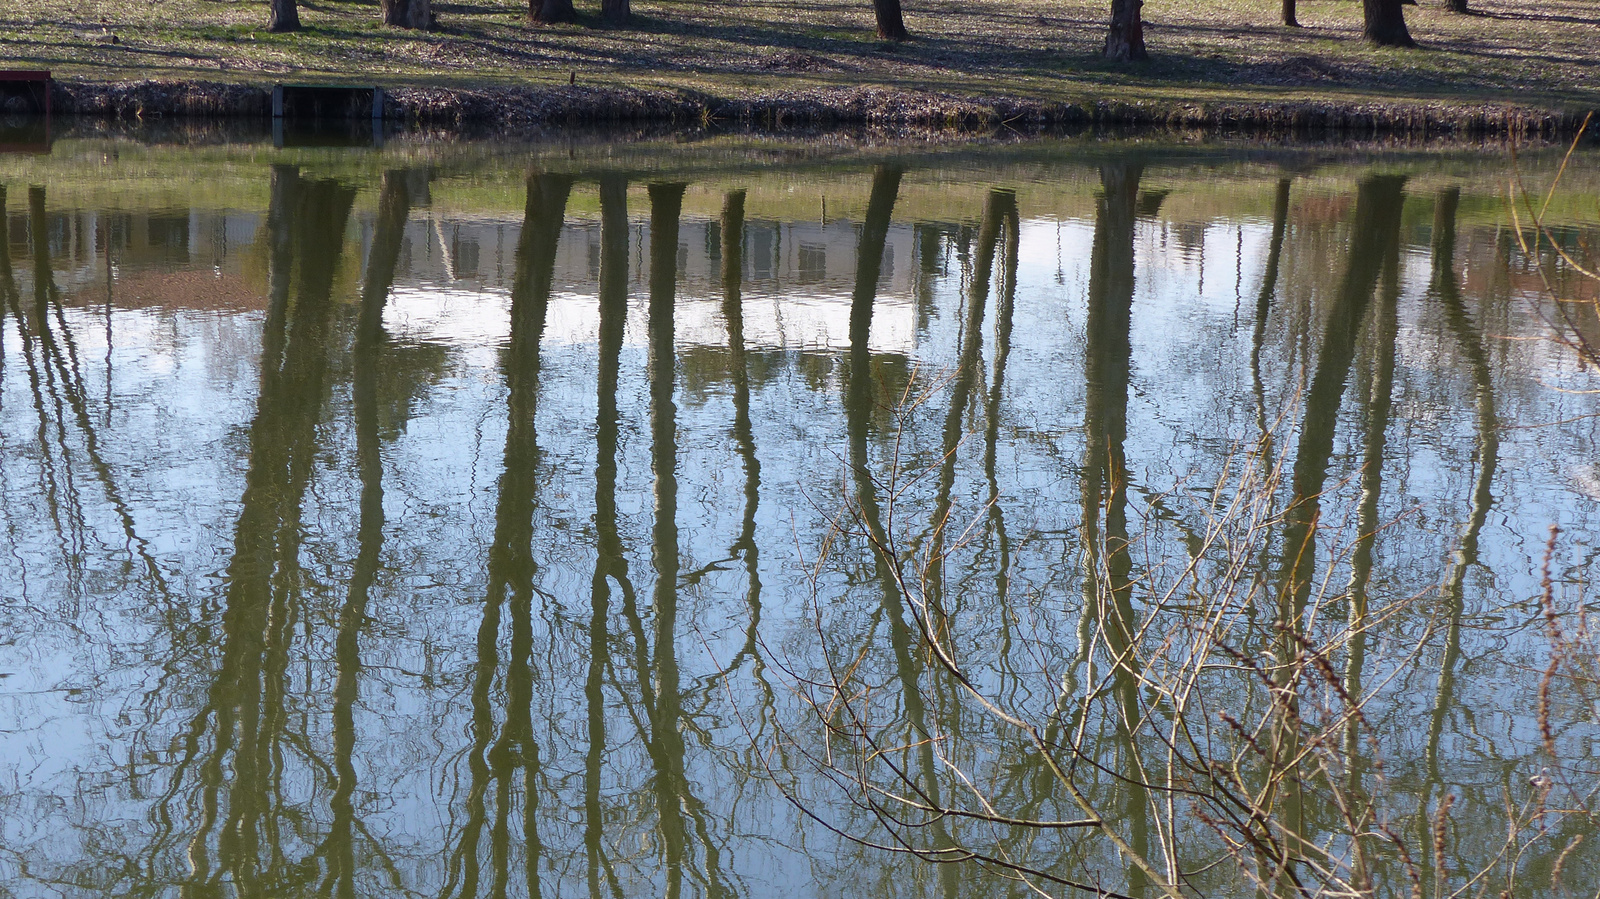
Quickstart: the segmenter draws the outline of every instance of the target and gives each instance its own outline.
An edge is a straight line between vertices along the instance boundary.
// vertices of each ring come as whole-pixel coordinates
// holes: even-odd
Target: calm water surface
[[[1270,800],[1306,839],[1348,859],[1381,896],[1482,888],[1527,896],[1600,890],[1593,806],[1596,693],[1582,678],[1553,677],[1540,570],[1564,616],[1599,572],[1595,378],[1582,346],[1600,333],[1586,307],[1550,302],[1595,295],[1554,253],[1520,247],[1503,199],[1508,166],[1496,153],[1363,155],[1070,141],[942,151],[773,142],[515,148],[395,143],[381,151],[161,147],[65,140],[49,156],[0,158],[0,855],[0,896],[1029,896],[992,864],[937,865],[916,855],[966,848],[1031,868],[1052,895],[1074,892],[1050,877],[1159,896],[1135,852],[1200,896],[1253,893],[1201,774],[1175,763],[1162,737],[1184,730],[1263,779],[1275,690],[1294,697],[1301,751],[1323,771]],[[1024,730],[993,715],[973,694],[1032,724],[1106,828],[1034,829],[918,811],[919,804],[1054,821],[1086,815]],[[1597,232],[1594,191],[1580,182],[1555,208],[1555,236],[1581,262]],[[1218,635],[1181,716],[1169,696],[1187,640],[1210,627]],[[1547,185],[1554,165],[1534,158],[1523,174]],[[1293,680],[1274,664],[1316,656]]]

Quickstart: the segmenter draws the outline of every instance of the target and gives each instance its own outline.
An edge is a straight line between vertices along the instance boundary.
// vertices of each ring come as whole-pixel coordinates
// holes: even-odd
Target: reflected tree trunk
[[[897,583],[889,533],[877,495],[879,486],[870,468],[869,431],[875,401],[870,348],[870,331],[884,251],[903,169],[880,165],[874,172],[872,187],[859,241],[850,320],[850,351],[845,400],[850,464],[856,487],[855,502],[872,551],[881,604],[900,686],[910,745],[916,745],[917,771],[902,769],[900,775],[929,807],[940,808],[942,799],[937,778],[939,770],[929,737],[933,732],[921,684],[923,666],[917,645],[920,626],[910,622],[905,600]],[[955,845],[942,821],[933,822],[932,846],[944,850]],[[940,882],[947,895],[954,886],[953,869],[945,865],[940,872]]]
[[[865,464],[866,428],[874,401],[869,340],[871,324],[883,257],[903,169],[892,166],[878,166],[874,171],[868,207],[859,238],[850,316],[850,362],[848,373],[846,404],[860,413],[856,421],[863,429],[849,431],[852,448],[859,438],[862,454],[858,461],[852,449],[852,467]]]
[[[353,356],[352,391],[358,474],[361,485],[356,557],[346,599],[340,610],[335,648],[335,683],[333,689],[334,786],[330,802],[332,822],[320,853],[328,859],[328,892],[339,899],[355,897],[354,799],[357,777],[352,757],[356,740],[354,708],[359,698],[360,642],[370,595],[380,563],[384,529],[382,466],[379,431],[378,390],[383,347],[382,310],[394,280],[409,204],[404,171],[388,171],[383,174],[376,224],[359,308]]]
[[[1351,553],[1351,576],[1348,588],[1348,646],[1343,677],[1345,693],[1355,704],[1363,701],[1365,659],[1370,625],[1368,591],[1376,550],[1388,424],[1391,412],[1398,328],[1399,272],[1398,228],[1395,241],[1385,248],[1378,297],[1370,333],[1372,361],[1370,380],[1365,386],[1363,417],[1364,444],[1357,516],[1357,539]],[[1365,759],[1362,723],[1351,708],[1345,710],[1349,715],[1343,748],[1346,761],[1345,802],[1353,803],[1364,794],[1364,779],[1369,767]],[[1352,880],[1358,887],[1370,889],[1371,873],[1364,841],[1358,838],[1352,844]],[[1353,832],[1362,833],[1366,808],[1345,808],[1344,813]]]
[[[892,586],[891,560],[887,558],[888,536],[879,515],[868,450],[870,423],[876,395],[873,383],[870,344],[870,332],[882,259],[903,169],[881,165],[874,172],[867,212],[858,244],[855,285],[852,294],[849,330],[850,349],[845,398],[851,469],[857,480],[857,500],[862,506],[880,580],[887,592]]]
[[[1270,456],[1271,436],[1266,416],[1265,391],[1261,370],[1261,356],[1266,330],[1279,277],[1283,244],[1287,230],[1291,182],[1289,178],[1281,178],[1276,186],[1272,229],[1262,283],[1257,298],[1250,360],[1253,390],[1256,403],[1256,420],[1264,457]],[[1264,458],[1265,466],[1270,470],[1271,458]]]
[[[1291,762],[1300,754],[1298,671],[1293,661],[1301,651],[1295,636],[1300,633],[1313,588],[1317,553],[1315,539],[1339,411],[1361,327],[1387,258],[1397,257],[1404,176],[1376,176],[1362,181],[1358,188],[1346,269],[1327,315],[1326,328],[1309,391],[1293,468],[1291,504],[1286,513],[1278,604],[1278,686],[1281,705],[1272,736],[1272,765],[1268,783],[1283,786],[1264,805],[1282,804],[1281,820],[1286,830],[1280,850],[1284,871],[1301,852],[1298,835],[1307,834],[1303,789]]]
[[[404,240],[404,232],[410,205],[407,173],[401,169],[383,172],[378,203],[378,213],[366,267],[357,325],[356,348],[358,355],[363,351],[376,352],[382,343],[382,315],[385,302],[392,288]],[[375,366],[369,364],[366,371],[374,376],[369,381],[376,388]],[[367,361],[376,361],[374,356]]]
[[[64,366],[50,329],[49,301],[54,285],[49,249],[44,187],[34,186],[28,189],[28,233],[32,246],[34,301],[30,311],[24,309],[19,292],[13,280],[5,298],[16,323],[38,425],[34,435],[40,450],[41,490],[65,567],[67,592],[78,597],[84,593],[83,549],[87,539],[85,518],[74,482],[70,458],[71,452],[61,393],[65,391],[69,399],[75,396],[72,379]]]
[[[611,581],[625,591],[630,608],[634,602],[619,530],[616,495],[619,428],[617,405],[618,377],[627,311],[629,221],[627,210],[627,181],[624,175],[608,174],[600,178],[601,234],[598,343],[596,505],[596,565],[591,587],[591,612],[589,628],[589,662],[585,687],[588,735],[584,782],[585,822],[584,839],[591,899],[602,896],[602,874],[615,892],[618,885],[603,851],[604,821],[600,790],[606,739],[604,677],[610,663],[609,632]]]
[[[1371,575],[1379,521],[1386,433],[1391,409],[1398,321],[1398,241],[1386,251],[1380,278],[1379,302],[1374,312],[1374,327],[1371,335],[1373,356],[1371,379],[1367,387],[1363,413],[1365,442],[1360,483],[1361,493],[1357,516],[1357,539],[1352,551],[1351,579],[1348,591],[1351,598],[1350,619],[1353,628],[1366,620],[1367,586]]]
[[[1461,656],[1461,636],[1465,607],[1465,582],[1468,571],[1478,563],[1479,537],[1493,503],[1492,487],[1498,463],[1498,421],[1491,369],[1481,330],[1469,315],[1462,300],[1454,263],[1459,188],[1453,187],[1440,192],[1436,199],[1433,231],[1431,292],[1443,306],[1447,323],[1469,365],[1474,382],[1477,440],[1474,478],[1468,516],[1462,528],[1441,590],[1447,622],[1444,647],[1424,751],[1426,775],[1418,808],[1417,833],[1425,845],[1431,841],[1433,823],[1428,804],[1435,791],[1443,792],[1444,778],[1440,763],[1440,745],[1448,716],[1454,705],[1455,670]],[[1433,879],[1433,857],[1424,852],[1424,883]]]
[[[102,422],[104,427],[111,427],[110,417],[113,404],[114,358],[116,345],[113,327],[115,268],[112,258],[111,236],[103,218],[97,215],[95,225],[95,239],[103,254],[102,262],[105,278],[104,333],[105,350],[103,360],[105,375],[105,390]]]
[[[515,515],[515,542],[506,555],[516,566],[508,580],[511,627],[506,688],[506,716],[500,740],[491,752],[491,767],[497,770],[496,822],[490,837],[495,865],[494,895],[505,896],[511,846],[508,817],[515,804],[511,794],[515,773],[520,769],[522,780],[522,820],[523,876],[527,895],[536,899],[541,893],[539,862],[543,849],[537,825],[541,755],[533,734],[533,615],[534,580],[539,566],[532,549],[540,460],[536,426],[541,358],[539,345],[545,330],[559,242],[572,181],[568,176],[543,174],[530,179],[525,228],[519,241],[511,301],[511,339],[507,363],[513,436],[508,430],[507,472],[513,463],[520,467],[513,496],[502,496]]]
[[[652,538],[652,554],[656,577],[653,606],[655,628],[653,670],[654,697],[648,748],[655,771],[656,804],[662,847],[667,899],[681,896],[685,855],[685,827],[682,817],[685,797],[684,746],[678,722],[682,713],[679,671],[675,645],[680,565],[677,522],[677,447],[675,385],[674,312],[680,213],[686,184],[650,184],[651,217],[648,331],[648,363],[652,462],[655,484],[655,521]]]
[[[761,583],[759,573],[759,549],[755,536],[759,500],[761,467],[757,457],[750,411],[749,365],[746,355],[743,322],[742,285],[745,190],[735,190],[725,195],[720,222],[721,238],[721,278],[723,289],[722,314],[727,325],[735,407],[734,435],[745,473],[744,496],[745,502],[740,534],[732,549],[745,561],[747,588],[747,606],[750,614],[746,642],[738,657],[755,654],[761,613]]]
[[[50,299],[56,288],[50,252],[45,187],[31,186],[28,191],[30,233],[32,240],[35,312],[39,320],[35,325],[41,340],[49,344],[48,317]]]
[[[1127,435],[1127,410],[1131,372],[1131,318],[1135,281],[1135,231],[1142,163],[1103,164],[1100,171],[1103,195],[1099,201],[1091,250],[1085,342],[1086,393],[1084,406],[1083,543],[1086,553],[1085,608],[1098,614],[1112,669],[1112,693],[1116,708],[1116,740],[1123,758],[1121,823],[1128,829],[1128,844],[1138,858],[1146,858],[1150,849],[1145,770],[1137,745],[1141,722],[1137,661],[1138,617],[1132,606],[1132,560],[1127,519],[1128,477],[1124,452]],[[1127,875],[1130,892],[1138,896],[1149,889],[1151,877],[1141,866],[1129,863]]]
[[[996,301],[995,350],[992,380],[985,408],[985,435],[984,470],[989,486],[989,519],[998,544],[998,558],[995,567],[997,597],[1009,597],[1010,546],[1005,527],[997,468],[998,443],[1007,363],[1010,349],[1019,257],[1020,223],[1014,193],[1001,198],[1001,241],[1003,246],[1001,277]]]
[[[222,664],[205,704],[190,727],[188,756],[197,757],[207,721],[214,716],[216,736],[211,751],[202,758],[198,775],[200,816],[185,853],[190,869],[184,892],[205,894],[212,889],[213,867],[209,843],[225,802],[225,761],[234,744],[238,712],[236,705],[242,675],[254,670],[246,665],[257,647],[242,645],[262,624],[276,548],[270,545],[275,529],[272,522],[281,512],[275,506],[286,461],[274,432],[281,420],[280,399],[284,350],[287,343],[288,310],[296,248],[296,225],[304,184],[294,167],[273,166],[267,222],[268,257],[268,306],[263,328],[257,413],[251,427],[251,449],[244,501],[236,531],[231,569],[244,577],[232,577],[224,608]],[[225,870],[232,857],[221,851],[218,861]]]
[[[916,247],[917,265],[915,280],[913,287],[915,310],[915,327],[917,331],[927,330],[934,309],[933,288],[940,272],[941,251],[941,231],[936,225],[924,223],[913,224],[913,238]]]
[[[284,345],[287,338],[287,320],[294,261],[293,225],[296,203],[302,187],[298,167],[280,164],[271,167],[268,214],[266,224],[267,250],[267,308],[263,331],[262,371],[276,370],[282,365]]]
[[[477,640],[477,661],[471,696],[473,745],[468,758],[470,782],[466,823],[450,868],[452,883],[459,877],[461,896],[475,896],[482,871],[477,849],[486,818],[486,800],[491,783],[495,787],[494,820],[490,832],[492,890],[503,896],[509,878],[511,789],[517,770],[522,772],[525,790],[531,790],[538,772],[539,754],[532,739],[531,708],[532,595],[538,565],[531,551],[540,472],[536,422],[540,361],[539,345],[545,328],[556,254],[572,180],[564,176],[540,174],[528,178],[524,222],[519,239],[511,293],[511,332],[503,362],[508,391],[508,424],[493,539],[488,558],[488,592]],[[507,670],[505,723],[498,739],[493,740],[494,720],[490,692],[498,667],[502,608],[511,610],[510,657]],[[528,889],[537,893],[538,837],[531,820],[537,805],[530,794],[524,808],[523,840],[529,860]]]
[[[98,430],[89,409],[89,392],[80,368],[76,341],[65,317],[60,290],[54,280],[45,187],[29,187],[29,231],[32,237],[34,299],[31,328],[19,301],[7,248],[5,286],[0,304],[9,305],[16,319],[40,421],[40,448],[50,446],[49,432],[53,430],[62,463],[59,482],[51,453],[45,453],[46,498],[68,553],[68,572],[81,570],[83,544],[88,538],[88,525],[74,480],[69,445],[68,412],[81,435],[83,453],[118,519],[130,551],[142,564],[144,575],[158,596],[170,604],[172,600],[166,579],[146,540],[138,534],[132,513],[101,450]],[[69,574],[70,589],[76,593],[83,587],[76,574]]]
[[[31,246],[34,302],[25,308],[10,268],[9,246],[4,301],[15,322],[38,424],[34,434],[39,453],[40,489],[58,545],[65,575],[64,592],[71,597],[82,598],[87,591],[85,553],[91,534],[72,460],[76,451],[68,424],[68,408],[81,428],[87,454],[119,512],[125,512],[97,449],[96,433],[87,412],[86,397],[76,360],[76,351],[60,305],[51,258],[45,187],[28,187],[27,235]],[[51,324],[52,309],[62,330],[59,342]],[[131,530],[131,517],[122,516],[130,541],[138,540]]]
[[[44,360],[43,371],[38,357],[44,354],[35,352],[36,343],[24,312],[10,254],[9,223],[4,202],[0,203],[0,216],[8,219],[0,227],[6,239],[0,248],[5,267],[0,272],[0,305],[9,310],[16,328],[38,425],[32,436],[40,450],[41,489],[58,543],[64,547],[75,545],[68,536],[60,505],[60,492],[53,453],[46,449],[52,445],[51,434],[52,415],[45,397],[45,381],[48,370],[48,360]],[[3,353],[3,332],[0,332],[0,353]],[[3,188],[0,188],[0,200],[4,200]],[[5,320],[0,310],[0,325]]]
[[[218,808],[218,791],[225,791],[226,809],[217,837],[218,865],[247,895],[268,889],[283,859],[278,847],[277,766],[287,720],[285,698],[289,646],[300,611],[299,563],[302,506],[318,451],[316,427],[327,395],[333,305],[331,294],[355,190],[331,181],[296,180],[273,193],[279,220],[285,222],[287,254],[278,260],[285,276],[295,262],[293,314],[268,315],[268,324],[282,326],[285,333],[263,335],[264,355],[280,349],[280,367],[264,357],[256,415],[249,432],[250,462],[228,575],[222,626],[223,659],[207,703],[218,735],[202,774],[208,810]],[[215,814],[208,811],[194,843],[203,843]],[[232,752],[231,777],[223,781],[223,759]]]
[[[10,253],[9,212],[6,186],[0,183],[0,292],[9,297],[17,293],[14,269]],[[4,313],[4,298],[0,298],[0,316]]]
[[[32,240],[34,301],[34,330],[40,346],[42,360],[47,372],[47,382],[51,382],[50,371],[59,379],[60,388],[80,416],[93,452],[94,434],[86,410],[86,393],[77,361],[75,342],[60,309],[60,291],[54,280],[45,187],[32,185],[28,190],[29,210],[29,229]],[[51,323],[52,312],[59,328],[59,337]]]
[[[950,390],[950,404],[947,410],[942,435],[942,453],[931,526],[932,537],[928,557],[928,614],[939,619],[928,623],[942,628],[944,616],[950,613],[943,594],[942,573],[944,565],[945,538],[951,512],[958,451],[964,435],[963,422],[981,366],[982,336],[996,248],[1000,241],[1001,222],[1010,214],[1015,214],[1015,194],[1008,190],[992,189],[986,198],[965,309],[962,318],[962,337]]]
[[[1281,612],[1286,623],[1297,621],[1307,602],[1314,577],[1315,555],[1312,541],[1320,509],[1320,500],[1333,447],[1334,431],[1360,328],[1388,255],[1397,252],[1404,177],[1380,176],[1366,179],[1359,186],[1352,226],[1349,259],[1340,287],[1327,314],[1326,329],[1306,403],[1305,418],[1298,443],[1293,474],[1294,505],[1290,509],[1286,533]]]
[[[707,896],[722,897],[727,891],[701,803],[690,791],[685,766],[683,695],[676,643],[681,564],[676,516],[678,503],[674,323],[681,208],[687,185],[680,183],[655,183],[647,188],[651,203],[647,363],[655,511],[652,539],[652,555],[656,578],[652,599],[654,633],[651,642],[654,651],[648,671],[640,671],[640,684],[654,691],[646,700],[650,729],[646,746],[654,772],[654,791],[667,899],[681,897],[685,870],[688,864],[687,839],[691,823],[705,852],[702,878]]]
[[[16,289],[14,272],[10,252],[9,215],[6,186],[0,183],[0,383],[3,383],[5,353],[4,326],[8,307],[16,302]],[[0,392],[0,406],[3,406],[3,392]]]
[[[750,374],[745,342],[742,293],[746,192],[741,189],[725,194],[720,224],[721,277],[723,289],[723,312],[729,335],[730,359],[734,384],[734,435],[745,474],[743,515],[740,534],[731,551],[744,559],[746,580],[746,604],[749,614],[744,645],[725,668],[730,672],[747,658],[751,660],[751,673],[759,692],[759,708],[753,715],[755,729],[775,719],[776,696],[766,677],[759,630],[762,618],[762,587],[759,548],[756,532],[760,499],[761,465],[757,456],[750,410]],[[780,750],[779,765],[785,765]]]
[[[1272,229],[1262,283],[1257,298],[1251,348],[1250,363],[1258,440],[1259,472],[1265,483],[1272,483],[1276,476],[1276,442],[1267,417],[1265,387],[1262,374],[1261,359],[1266,332],[1279,279],[1283,245],[1286,236],[1290,202],[1291,178],[1281,178],[1276,185]],[[1269,570],[1271,547],[1264,541],[1258,552],[1262,570]]]

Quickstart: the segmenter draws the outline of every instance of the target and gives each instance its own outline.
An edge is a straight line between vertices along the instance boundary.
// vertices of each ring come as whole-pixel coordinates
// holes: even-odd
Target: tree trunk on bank
[[[529,0],[530,21],[535,24],[554,24],[572,22],[576,16],[575,9],[572,0]]]
[[[1364,29],[1363,34],[1367,41],[1380,46],[1416,47],[1404,20],[1401,0],[1363,0]]]
[[[434,24],[431,9],[431,0],[380,0],[380,13],[383,24],[394,27],[422,30],[427,30]]]
[[[1112,0],[1112,13],[1104,48],[1104,57],[1122,61],[1133,61],[1146,59],[1147,55],[1142,32],[1141,0]]]
[[[617,25],[627,25],[631,19],[631,5],[630,0],[602,0],[601,11],[602,17],[608,24]]]
[[[1299,27],[1296,12],[1296,0],[1282,0],[1281,9],[1282,24],[1289,27]]]
[[[268,32],[290,32],[300,30],[301,26],[298,15],[297,0],[269,0],[269,13]]]
[[[1466,14],[1470,12],[1468,4],[1468,0],[1445,0],[1445,9],[1453,13]]]
[[[876,21],[878,39],[897,42],[908,40],[910,36],[904,24],[900,0],[872,0]]]

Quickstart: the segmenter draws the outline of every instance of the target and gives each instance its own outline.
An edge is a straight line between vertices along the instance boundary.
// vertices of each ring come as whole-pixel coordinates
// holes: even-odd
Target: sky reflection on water
[[[1059,820],[1081,815],[1018,733],[982,713],[931,656],[919,629],[937,621],[970,680],[1011,709],[1075,732],[1085,791],[1136,849],[1173,861],[1201,896],[1249,890],[1213,832],[1191,817],[1162,824],[1159,801],[1126,781],[1154,759],[1138,674],[1097,656],[1160,644],[1193,622],[1155,600],[1174,563],[1221,564],[1204,535],[1217,498],[1253,482],[1272,511],[1257,543],[1228,550],[1257,598],[1237,613],[1250,658],[1295,656],[1287,619],[1333,637],[1336,682],[1295,686],[1309,719],[1357,693],[1371,730],[1347,748],[1348,777],[1384,795],[1385,825],[1417,842],[1429,889],[1496,862],[1507,814],[1548,764],[1536,708],[1550,648],[1537,598],[1549,524],[1564,528],[1550,564],[1565,609],[1595,575],[1596,467],[1591,367],[1559,336],[1599,334],[1580,306],[1571,333],[1552,326],[1539,267],[1516,243],[1493,184],[1456,175],[1450,159],[1266,158],[1082,145],[764,165],[760,151],[540,158],[240,153],[184,207],[148,205],[119,167],[97,187],[88,141],[6,175],[0,326],[0,895],[903,895],[1025,892],[977,865],[939,866],[840,839],[889,840],[849,776],[880,777],[817,718],[830,665],[853,664],[876,734],[936,803],[960,801],[959,767],[1007,812]],[[923,850],[982,843],[1050,872],[1145,896],[1157,888],[1096,832],[1015,833],[944,818],[900,833]],[[1597,737],[1592,695],[1560,682],[1553,741],[1582,773]],[[1594,819],[1551,814],[1552,835],[1512,862],[1526,895],[1545,895],[1559,854]],[[1600,857],[1590,835],[1563,862],[1566,888],[1593,894]],[[1336,833],[1337,816],[1309,786],[1288,812],[1309,835]],[[1380,894],[1410,894],[1400,855],[1379,847],[1370,873]],[[1428,828],[1442,796],[1455,796],[1446,866],[1436,873]],[[170,148],[138,155],[151,168],[217,167],[217,156]],[[1248,677],[1207,711],[1258,704]],[[1585,253],[1595,229],[1578,218],[1556,236]],[[1076,690],[1092,696],[1077,719],[1061,711]],[[916,585],[896,584],[889,543]],[[1254,463],[1277,476],[1240,481]]]

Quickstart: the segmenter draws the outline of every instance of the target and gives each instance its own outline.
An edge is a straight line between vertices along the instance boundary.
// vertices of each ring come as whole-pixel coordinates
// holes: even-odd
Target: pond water
[[[1526,153],[1517,166],[1533,198],[1513,221],[1503,149],[1418,150],[1072,139],[943,146],[721,137],[682,141],[455,144],[403,138],[375,151],[59,140],[47,155],[0,157],[0,896],[813,896],[1130,895],[1310,895],[1344,886],[1382,896],[1596,894],[1596,646],[1580,612],[1597,574],[1596,285],[1581,274],[1600,231],[1592,157],[1579,156],[1533,231],[1560,152]]]

